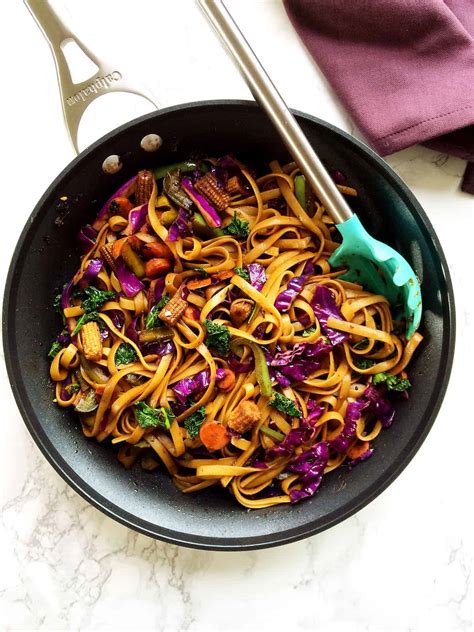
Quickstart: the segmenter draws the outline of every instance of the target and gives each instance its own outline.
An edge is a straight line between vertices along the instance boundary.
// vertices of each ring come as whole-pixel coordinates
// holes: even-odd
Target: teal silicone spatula
[[[418,327],[421,319],[421,290],[415,273],[406,260],[394,249],[372,237],[365,229],[359,219],[352,211],[335,184],[253,51],[221,0],[198,0],[199,5],[228,49],[258,103],[263,107],[308,183],[330,214],[343,238],[342,242],[329,259],[331,266],[343,266],[349,268],[342,278],[360,283],[375,293],[384,295],[393,306],[400,306],[403,310],[407,325],[407,338],[411,337]]]

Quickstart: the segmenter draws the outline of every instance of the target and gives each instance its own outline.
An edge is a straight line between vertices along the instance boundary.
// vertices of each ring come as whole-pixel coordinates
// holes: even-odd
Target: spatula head
[[[420,324],[422,309],[422,302],[420,285],[415,273],[409,264],[399,253],[389,246],[373,238],[365,229],[355,214],[350,220],[336,226],[343,237],[343,243],[337,248],[329,259],[329,263],[334,267],[347,266],[349,270],[340,278],[361,284],[368,289],[378,294],[384,295],[395,309],[401,308],[403,316],[406,321],[407,333],[407,340],[411,337]]]

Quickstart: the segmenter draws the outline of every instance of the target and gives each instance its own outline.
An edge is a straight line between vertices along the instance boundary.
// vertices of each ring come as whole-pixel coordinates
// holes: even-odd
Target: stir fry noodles
[[[141,171],[124,185],[105,203],[93,224],[82,228],[79,237],[83,253],[78,271],[54,300],[65,326],[50,349],[50,375],[55,384],[55,400],[60,407],[72,407],[79,413],[84,434],[101,442],[107,439],[117,447],[120,463],[129,468],[138,460],[146,470],[168,471],[177,487],[186,494],[213,486],[226,487],[245,508],[262,508],[309,498],[317,491],[325,474],[342,466],[352,466],[374,455],[373,440],[394,421],[394,400],[406,396],[410,383],[405,369],[422,338],[417,332],[408,342],[404,336],[404,323],[394,320],[388,300],[342,278],[344,269],[332,269],[327,260],[338,245],[338,233],[324,208],[309,190],[295,165],[271,162],[269,172],[259,176],[235,158],[227,156]],[[344,195],[357,195],[355,189],[339,184]]]

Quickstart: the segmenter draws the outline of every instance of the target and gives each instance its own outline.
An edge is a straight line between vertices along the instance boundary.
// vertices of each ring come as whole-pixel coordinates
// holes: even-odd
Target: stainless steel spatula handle
[[[317,194],[336,223],[342,223],[353,216],[351,209],[337,188],[289,109],[221,0],[196,0],[233,57],[256,100],[266,111],[291,155],[300,168],[310,186]]]

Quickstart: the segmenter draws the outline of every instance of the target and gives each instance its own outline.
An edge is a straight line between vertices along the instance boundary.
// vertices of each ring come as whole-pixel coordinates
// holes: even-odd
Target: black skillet
[[[121,467],[111,447],[85,438],[75,413],[53,406],[47,351],[58,330],[59,323],[51,302],[56,288],[73,275],[79,265],[76,238],[79,228],[91,219],[114,190],[140,169],[167,164],[192,156],[219,155],[231,152],[243,158],[264,163],[276,158],[285,162],[288,156],[267,117],[253,101],[212,101],[175,106],[141,117],[109,133],[74,159],[48,188],[31,215],[19,239],[8,274],[3,307],[3,329],[6,364],[14,395],[27,427],[43,454],[69,485],[100,510],[131,528],[165,541],[203,549],[236,550],[263,548],[298,540],[328,528],[355,513],[382,492],[408,464],[431,428],[444,396],[451,370],[455,337],[454,298],[447,265],[438,240],[428,218],[407,186],[378,155],[343,131],[309,115],[295,112],[298,122],[329,168],[343,171],[349,184],[360,191],[353,207],[374,236],[389,243],[411,263],[422,283],[424,311],[420,330],[426,338],[409,368],[413,386],[408,400],[399,400],[395,424],[375,440],[375,456],[351,470],[343,468],[327,475],[317,495],[306,502],[250,512],[239,506],[225,490],[211,488],[193,496],[181,494],[163,471],[148,473],[137,467],[127,471]],[[164,142],[157,153],[147,153],[139,146],[143,137],[151,133],[160,135]],[[120,172],[112,176],[102,172],[102,163],[110,154],[122,157],[123,166]]]

